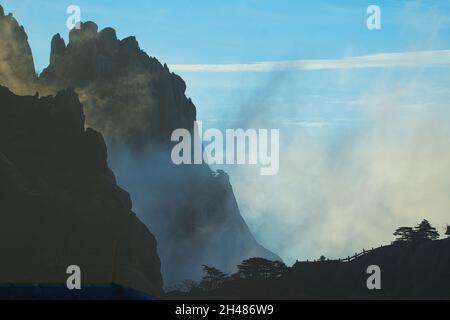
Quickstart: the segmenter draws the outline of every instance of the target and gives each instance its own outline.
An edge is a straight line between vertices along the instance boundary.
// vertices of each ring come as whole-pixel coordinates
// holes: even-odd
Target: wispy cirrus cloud
[[[372,68],[418,67],[422,67],[442,65],[450,65],[450,50],[435,50],[433,51],[418,51],[394,53],[382,53],[343,58],[339,59],[322,59],[300,60],[274,61],[261,62],[244,64],[173,64],[169,66],[173,71],[180,72],[222,72],[226,73],[233,72],[259,72],[309,70],[357,69]]]

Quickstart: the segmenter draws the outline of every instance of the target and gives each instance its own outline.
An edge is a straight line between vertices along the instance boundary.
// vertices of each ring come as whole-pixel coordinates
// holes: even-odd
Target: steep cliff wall
[[[155,295],[162,294],[162,282],[155,238],[131,211],[131,201],[128,193],[117,186],[114,175],[108,167],[106,146],[101,134],[91,129],[85,130],[83,109],[76,94],[70,90],[61,91],[55,97],[17,96],[4,87],[0,88],[0,283],[31,284],[65,284],[67,278],[66,269],[69,265],[81,266],[82,284],[103,284],[116,283]]]

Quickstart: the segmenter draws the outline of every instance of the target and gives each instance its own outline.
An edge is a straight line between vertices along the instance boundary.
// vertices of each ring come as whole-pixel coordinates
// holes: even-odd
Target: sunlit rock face
[[[132,205],[129,194],[117,186],[113,172],[108,168],[106,146],[101,134],[92,129],[85,129],[83,108],[75,92],[68,90],[61,91],[54,97],[17,96],[4,87],[0,87],[0,257],[0,283],[33,284],[65,284],[68,276],[65,271],[69,265],[78,265],[82,272],[82,284],[106,284],[115,283],[154,295],[162,294],[162,280],[160,272],[160,262],[156,249],[156,240],[146,227],[131,210]]]
[[[162,66],[155,58],[151,58],[141,50],[134,36],[118,41],[114,29],[108,28],[98,31],[98,26],[91,22],[81,24],[81,29],[73,29],[70,33],[68,46],[58,34],[52,38],[50,64],[43,72],[39,80],[43,92],[51,93],[67,87],[75,88],[86,107],[87,121],[89,125],[101,131],[112,142],[122,142],[133,148],[141,148],[151,143],[159,143],[167,141],[174,129],[192,127],[195,116],[195,106],[184,94],[186,86],[182,79],[168,70],[167,66]]]
[[[201,264],[209,264],[230,272],[237,264],[246,258],[258,256],[274,259],[278,257],[257,243],[239,211],[233,191],[226,174],[213,172],[207,165],[174,166],[170,158],[171,144],[170,137],[174,129],[185,128],[192,132],[196,115],[196,109],[192,101],[185,95],[186,85],[184,81],[156,59],[148,56],[139,46],[135,38],[117,39],[115,31],[109,27],[99,31],[95,22],[81,23],[81,28],[72,30],[67,45],[59,35],[55,35],[51,42],[50,65],[41,73],[36,87],[41,95],[53,94],[65,88],[74,88],[85,108],[87,125],[98,130],[104,135],[109,148],[110,162],[118,178],[119,184],[130,192],[136,213],[155,235],[158,241],[158,252],[161,259],[164,285],[171,286],[187,279],[196,279],[201,276]]]
[[[0,85],[5,85],[18,94],[32,93],[36,78],[32,54],[31,50],[28,43],[27,36],[23,27],[19,25],[15,18],[11,14],[5,15],[2,7],[0,5]]]

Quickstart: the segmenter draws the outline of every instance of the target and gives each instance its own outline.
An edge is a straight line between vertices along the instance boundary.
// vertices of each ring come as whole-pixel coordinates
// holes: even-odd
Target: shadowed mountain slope
[[[160,272],[160,261],[157,254],[155,238],[132,212],[130,196],[116,184],[114,175],[108,167],[106,146],[101,134],[91,129],[85,130],[83,109],[76,94],[70,90],[61,91],[54,97],[16,96],[6,88],[0,86],[0,271],[0,283],[31,284],[65,284],[68,276],[65,271],[69,265],[79,265],[82,271],[82,284],[104,284],[115,283],[151,294],[157,295],[162,293],[162,282]]]

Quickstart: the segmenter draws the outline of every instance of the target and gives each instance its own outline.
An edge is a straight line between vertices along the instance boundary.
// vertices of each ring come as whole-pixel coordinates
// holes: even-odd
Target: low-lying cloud
[[[450,50],[437,50],[433,51],[420,51],[396,53],[382,53],[336,59],[291,60],[285,61],[273,61],[242,64],[173,64],[169,66],[174,72],[271,72],[275,71],[316,70],[356,69],[377,68],[411,67],[424,66],[450,65]]]
[[[434,83],[422,78],[408,81],[387,82],[372,88],[358,98],[361,113],[364,117],[364,125],[356,127],[351,134],[331,145],[322,143],[301,134],[291,134],[280,144],[280,174],[269,179],[259,176],[247,168],[239,169],[231,177],[241,209],[257,238],[270,249],[276,252],[290,264],[298,259],[317,258],[323,254],[328,257],[345,257],[363,249],[389,243],[393,238],[392,234],[396,227],[416,224],[423,219],[428,219],[442,232],[445,225],[449,223],[450,201],[448,194],[450,187],[450,105],[450,92],[439,91]],[[313,130],[329,130],[329,126],[316,128]]]

